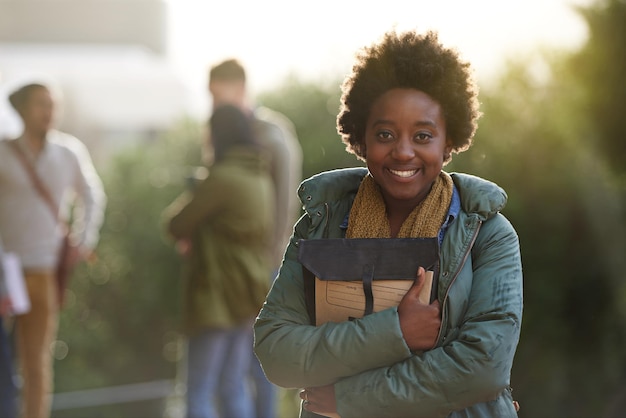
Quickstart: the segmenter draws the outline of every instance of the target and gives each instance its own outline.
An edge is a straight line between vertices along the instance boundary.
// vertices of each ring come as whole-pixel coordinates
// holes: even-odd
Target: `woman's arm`
[[[374,368],[390,365],[410,357],[411,353],[403,338],[396,309],[388,309],[356,320],[339,323],[328,323],[318,327],[311,325],[306,309],[301,265],[297,260],[297,241],[306,236],[310,225],[306,214],[299,221],[286,252],[284,263],[255,324],[255,351],[270,381],[282,387],[298,387],[319,386],[335,382],[340,378],[353,375]]]
[[[390,309],[353,321],[337,324],[330,323],[319,327],[310,326],[305,307],[301,268],[296,259],[297,249],[294,243],[309,229],[305,217],[299,223],[286,255],[286,261],[255,326],[255,350],[269,379],[282,387],[315,387],[334,383],[338,410],[340,416],[444,416],[452,411],[495,398],[509,383],[510,370],[520,330],[522,301],[522,280],[519,247],[516,233],[503,217],[483,227],[474,259],[469,300],[462,325],[449,331],[441,347],[422,353],[412,354],[403,340],[396,309]]]
[[[518,238],[510,224],[501,216],[486,224],[475,246],[473,262],[473,277],[467,309],[462,323],[458,328],[449,330],[441,346],[386,367],[370,370],[341,380],[334,385],[338,412],[343,417],[357,416],[362,417],[422,417],[445,416],[453,411],[463,409],[477,403],[492,400],[509,385],[510,371],[520,332],[522,309],[522,274]]]

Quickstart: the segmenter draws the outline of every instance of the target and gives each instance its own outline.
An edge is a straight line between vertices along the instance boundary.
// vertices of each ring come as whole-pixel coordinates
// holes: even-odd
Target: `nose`
[[[392,157],[398,160],[402,161],[406,161],[415,158],[415,150],[413,144],[411,140],[406,138],[401,138],[396,142],[392,152]]]

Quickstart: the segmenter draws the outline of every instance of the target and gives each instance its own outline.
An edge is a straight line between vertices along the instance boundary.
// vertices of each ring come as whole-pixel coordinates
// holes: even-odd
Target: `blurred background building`
[[[167,3],[161,0],[0,0],[0,137],[18,135],[21,128],[20,123],[7,101],[7,93],[16,86],[28,81],[47,80],[56,83],[62,95],[62,109],[59,125],[61,129],[77,136],[88,146],[97,164],[102,164],[114,152],[126,144],[151,140],[189,112],[192,101],[189,90],[172,69],[167,59]]]

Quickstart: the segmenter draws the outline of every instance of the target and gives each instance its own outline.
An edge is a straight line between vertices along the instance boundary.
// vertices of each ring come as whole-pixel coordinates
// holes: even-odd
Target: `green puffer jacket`
[[[229,327],[253,320],[260,310],[269,288],[271,272],[270,251],[273,236],[274,208],[274,196],[273,187],[267,169],[267,159],[257,151],[235,146],[217,163],[211,167],[209,176],[196,187],[192,196],[182,196],[165,212],[170,215],[169,230],[174,237],[191,239],[192,251],[185,264],[184,315],[184,331],[189,334],[208,327]]]
[[[464,174],[451,174],[461,198],[461,213],[450,225],[441,247],[438,295],[442,310],[442,324],[436,347],[426,352],[411,352],[402,336],[396,307],[352,321],[325,324],[319,327],[309,325],[303,289],[302,267],[297,260],[298,239],[343,238],[345,232],[340,226],[348,214],[359,185],[367,170],[356,168],[322,173],[303,182],[298,191],[306,212],[297,223],[279,274],[255,323],[255,350],[269,379],[279,386],[293,388],[312,387],[335,383],[337,410],[341,417],[516,417],[509,386],[512,363],[519,337],[522,315],[522,271],[518,237],[513,227],[499,212],[506,204],[506,193],[492,182]],[[302,410],[301,417],[318,416]]]

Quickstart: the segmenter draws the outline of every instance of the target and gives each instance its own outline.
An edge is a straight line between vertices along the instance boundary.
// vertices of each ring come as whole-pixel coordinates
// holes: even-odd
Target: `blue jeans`
[[[256,418],[277,418],[277,390],[275,385],[268,381],[257,358],[252,352],[251,368],[250,373],[255,390],[255,406]]]
[[[254,418],[254,410],[248,382],[253,337],[252,322],[250,321],[236,328],[216,329],[207,329],[189,338],[188,344],[187,387],[187,418],[212,418],[216,417],[233,418]]]
[[[250,367],[250,375],[254,390],[254,405],[256,418],[277,418],[277,387],[267,379],[265,375],[258,359],[252,350],[252,357]],[[278,268],[272,272],[269,281],[271,287],[278,273]]]
[[[14,378],[14,371],[12,351],[12,345],[9,337],[6,333],[2,322],[2,318],[0,315],[0,418],[17,418],[17,390]]]

